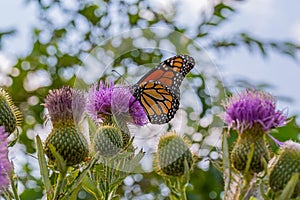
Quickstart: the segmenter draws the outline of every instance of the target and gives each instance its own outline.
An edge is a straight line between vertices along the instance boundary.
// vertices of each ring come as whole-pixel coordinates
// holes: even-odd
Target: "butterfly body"
[[[195,63],[193,58],[189,56],[185,55],[177,55],[166,60],[162,62],[157,66],[151,70],[140,79],[136,84],[132,86],[132,92],[136,99],[140,102],[144,109],[148,117],[150,122],[154,124],[161,124],[169,122],[174,116],[179,107],[180,95],[180,90],[179,88],[184,78],[194,66]]]

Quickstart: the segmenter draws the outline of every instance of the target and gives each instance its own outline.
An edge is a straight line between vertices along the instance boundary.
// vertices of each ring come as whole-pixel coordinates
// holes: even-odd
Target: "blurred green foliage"
[[[131,80],[142,76],[141,72],[132,66],[136,66],[160,62],[163,56],[185,53],[195,57],[197,66],[206,62],[202,57],[204,48],[214,50],[229,49],[234,51],[240,47],[245,47],[251,52],[260,52],[263,56],[267,56],[271,50],[294,58],[299,51],[300,46],[290,41],[275,41],[257,38],[254,34],[243,32],[233,33],[228,37],[216,38],[211,36],[223,24],[236,14],[235,5],[239,1],[233,1],[229,4],[221,1],[210,4],[211,12],[200,13],[194,18],[200,18],[193,27],[189,27],[189,22],[179,24],[175,19],[182,10],[181,5],[173,4],[159,8],[146,0],[138,1],[74,1],[70,7],[64,0],[50,1],[36,1],[39,11],[39,18],[40,24],[32,30],[33,37],[31,51],[25,56],[19,58],[13,67],[15,74],[8,74],[12,81],[10,85],[6,88],[16,104],[21,108],[25,119],[18,142],[25,146],[25,151],[29,154],[34,154],[36,150],[34,141],[27,133],[40,127],[44,120],[44,109],[41,105],[49,90],[67,85],[73,86],[79,83],[88,85],[100,79],[104,80],[108,77],[120,78],[109,70],[103,70],[97,75],[96,79],[83,77],[86,69],[89,74],[88,58],[96,58],[99,62],[93,65],[99,64],[98,68],[108,66],[120,70],[126,79]],[[187,113],[187,126],[192,127],[195,132],[204,132],[204,137],[209,136],[213,130],[210,126],[223,126],[215,115],[209,126],[204,127],[199,125],[199,120],[191,119],[190,115],[195,111],[202,119],[215,113],[214,110],[221,110],[220,102],[231,89],[223,86],[220,77],[206,74],[199,69],[198,73],[194,71],[187,77],[196,94],[195,101],[199,101],[200,111],[196,112],[194,107],[184,107]],[[223,190],[222,174],[210,166],[205,171],[197,167],[191,177],[192,186],[188,192],[188,199],[221,199],[220,195]],[[119,189],[119,194],[128,198],[133,198],[134,196],[145,197],[149,195],[155,199],[167,198],[162,193],[162,180],[155,173],[145,173],[142,181]],[[42,196],[42,180],[32,175],[32,170],[27,162],[23,167],[23,175],[18,179],[25,187],[21,195],[21,199],[36,199]],[[299,127],[293,119],[287,126],[280,129],[273,135],[280,140],[298,139]],[[11,30],[0,32],[0,48],[3,36],[14,33],[15,32]],[[203,47],[199,47],[196,42],[203,40],[210,41]],[[206,146],[201,140],[193,143],[199,143],[199,151]],[[137,193],[133,192],[137,183],[143,192]],[[149,27],[164,28],[158,35],[155,29],[146,29]],[[33,82],[34,77],[46,77],[40,82]],[[34,187],[28,187],[29,180],[34,182]],[[214,81],[213,88],[208,88],[209,82]],[[169,54],[172,44],[174,51]],[[51,14],[56,10],[56,18]],[[206,67],[214,67],[210,62]],[[207,154],[203,159],[209,159],[209,154]],[[142,44],[136,44],[143,38]],[[217,92],[213,94],[209,92],[213,90]],[[164,46],[167,40],[169,45]],[[215,147],[211,146],[210,150]]]

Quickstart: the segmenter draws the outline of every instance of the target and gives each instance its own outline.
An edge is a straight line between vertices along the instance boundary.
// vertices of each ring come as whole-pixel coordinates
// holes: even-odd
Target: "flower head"
[[[5,128],[2,126],[0,126],[0,191],[8,187],[9,183],[10,185],[9,174],[10,174],[12,170],[12,166],[8,159],[8,143],[7,139],[8,135],[5,131]]]
[[[115,116],[123,119],[128,122],[130,122],[141,126],[147,123],[148,119],[141,105],[140,104],[131,93],[130,88],[126,86],[115,86],[111,81],[110,85],[100,82],[99,84],[95,84],[94,86],[90,88],[88,97],[87,108],[87,113],[91,116],[93,120],[98,121],[99,119],[104,120],[106,116]]]
[[[67,162],[67,166],[72,166],[78,164],[83,161],[87,158],[89,152],[88,143],[81,130],[81,129],[76,126],[81,122],[85,108],[86,100],[84,96],[83,92],[71,88],[67,86],[60,89],[50,90],[45,100],[45,106],[48,110],[53,126],[51,133],[47,137],[45,143],[44,149],[46,154],[51,162],[55,161],[55,158],[52,154],[50,147],[51,144],[56,150],[63,158]]]
[[[54,126],[57,122],[63,121],[73,121],[76,123],[80,122],[83,112],[84,112],[86,100],[85,101],[84,95],[81,91],[73,89],[67,86],[66,87],[62,87],[61,89],[50,90],[48,96],[46,97],[44,106],[48,109],[51,120]]]
[[[239,131],[239,133],[243,133],[246,130],[251,128],[255,125],[259,126],[263,131],[269,131],[270,129],[282,126],[285,124],[286,117],[282,111],[276,110],[275,106],[276,102],[275,98],[270,94],[262,91],[250,90],[246,90],[239,94],[235,95],[227,100],[224,104],[226,111],[224,120],[227,125]]]

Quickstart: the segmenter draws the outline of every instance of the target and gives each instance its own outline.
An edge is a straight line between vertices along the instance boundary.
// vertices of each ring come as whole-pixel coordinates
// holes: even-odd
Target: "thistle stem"
[[[14,171],[13,173],[10,177],[11,182],[11,186],[14,197],[15,200],[19,200],[19,195],[18,194],[16,185],[13,176],[14,178]]]
[[[178,177],[177,180],[177,182],[180,194],[180,199],[183,200],[187,200],[186,191],[186,186],[183,182],[183,180],[182,182],[183,177]]]
[[[12,185],[12,189],[14,196],[15,200],[19,200],[19,195],[18,197],[17,189],[14,183],[10,184]]]
[[[110,193],[112,193],[110,185],[112,177],[112,172],[110,166],[110,159],[104,159],[104,177],[105,181],[104,186],[105,191],[103,191],[104,197],[105,200],[113,199],[112,198],[113,195]]]
[[[0,195],[3,195],[5,199],[9,200],[13,200],[13,199],[12,195],[10,191],[5,190],[1,192],[3,193]]]
[[[168,177],[165,179],[164,180],[165,184],[169,187],[171,194],[170,192],[169,198],[172,200],[187,200],[186,191],[186,183],[183,176],[179,177],[173,177],[175,178]]]
[[[59,196],[61,192],[63,185],[67,172],[68,168],[65,168],[67,169],[63,170],[60,172],[58,177],[56,186],[53,198],[53,200],[55,200],[59,199]]]

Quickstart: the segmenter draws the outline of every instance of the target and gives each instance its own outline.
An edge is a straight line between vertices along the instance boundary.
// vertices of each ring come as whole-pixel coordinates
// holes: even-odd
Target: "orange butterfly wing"
[[[140,102],[144,109],[151,123],[156,124],[161,124],[166,123],[171,120],[174,116],[179,107],[179,100],[174,92],[167,87],[162,84],[158,81],[150,80],[142,83],[138,86],[133,94]]]
[[[179,96],[180,94],[179,88],[184,78],[194,66],[195,62],[193,58],[187,55],[179,55],[172,57],[162,62],[157,66],[144,75],[136,84],[137,85],[141,84],[142,82],[146,82],[151,80],[155,80],[160,82],[168,87],[175,92],[175,94]]]
[[[195,63],[193,58],[189,56],[185,55],[177,55],[166,60],[162,62],[157,66],[142,77],[133,87],[133,95],[139,100],[145,111],[151,123],[156,124],[161,124],[169,122],[174,116],[179,107],[180,93],[179,88],[184,78],[189,71],[193,68]]]

